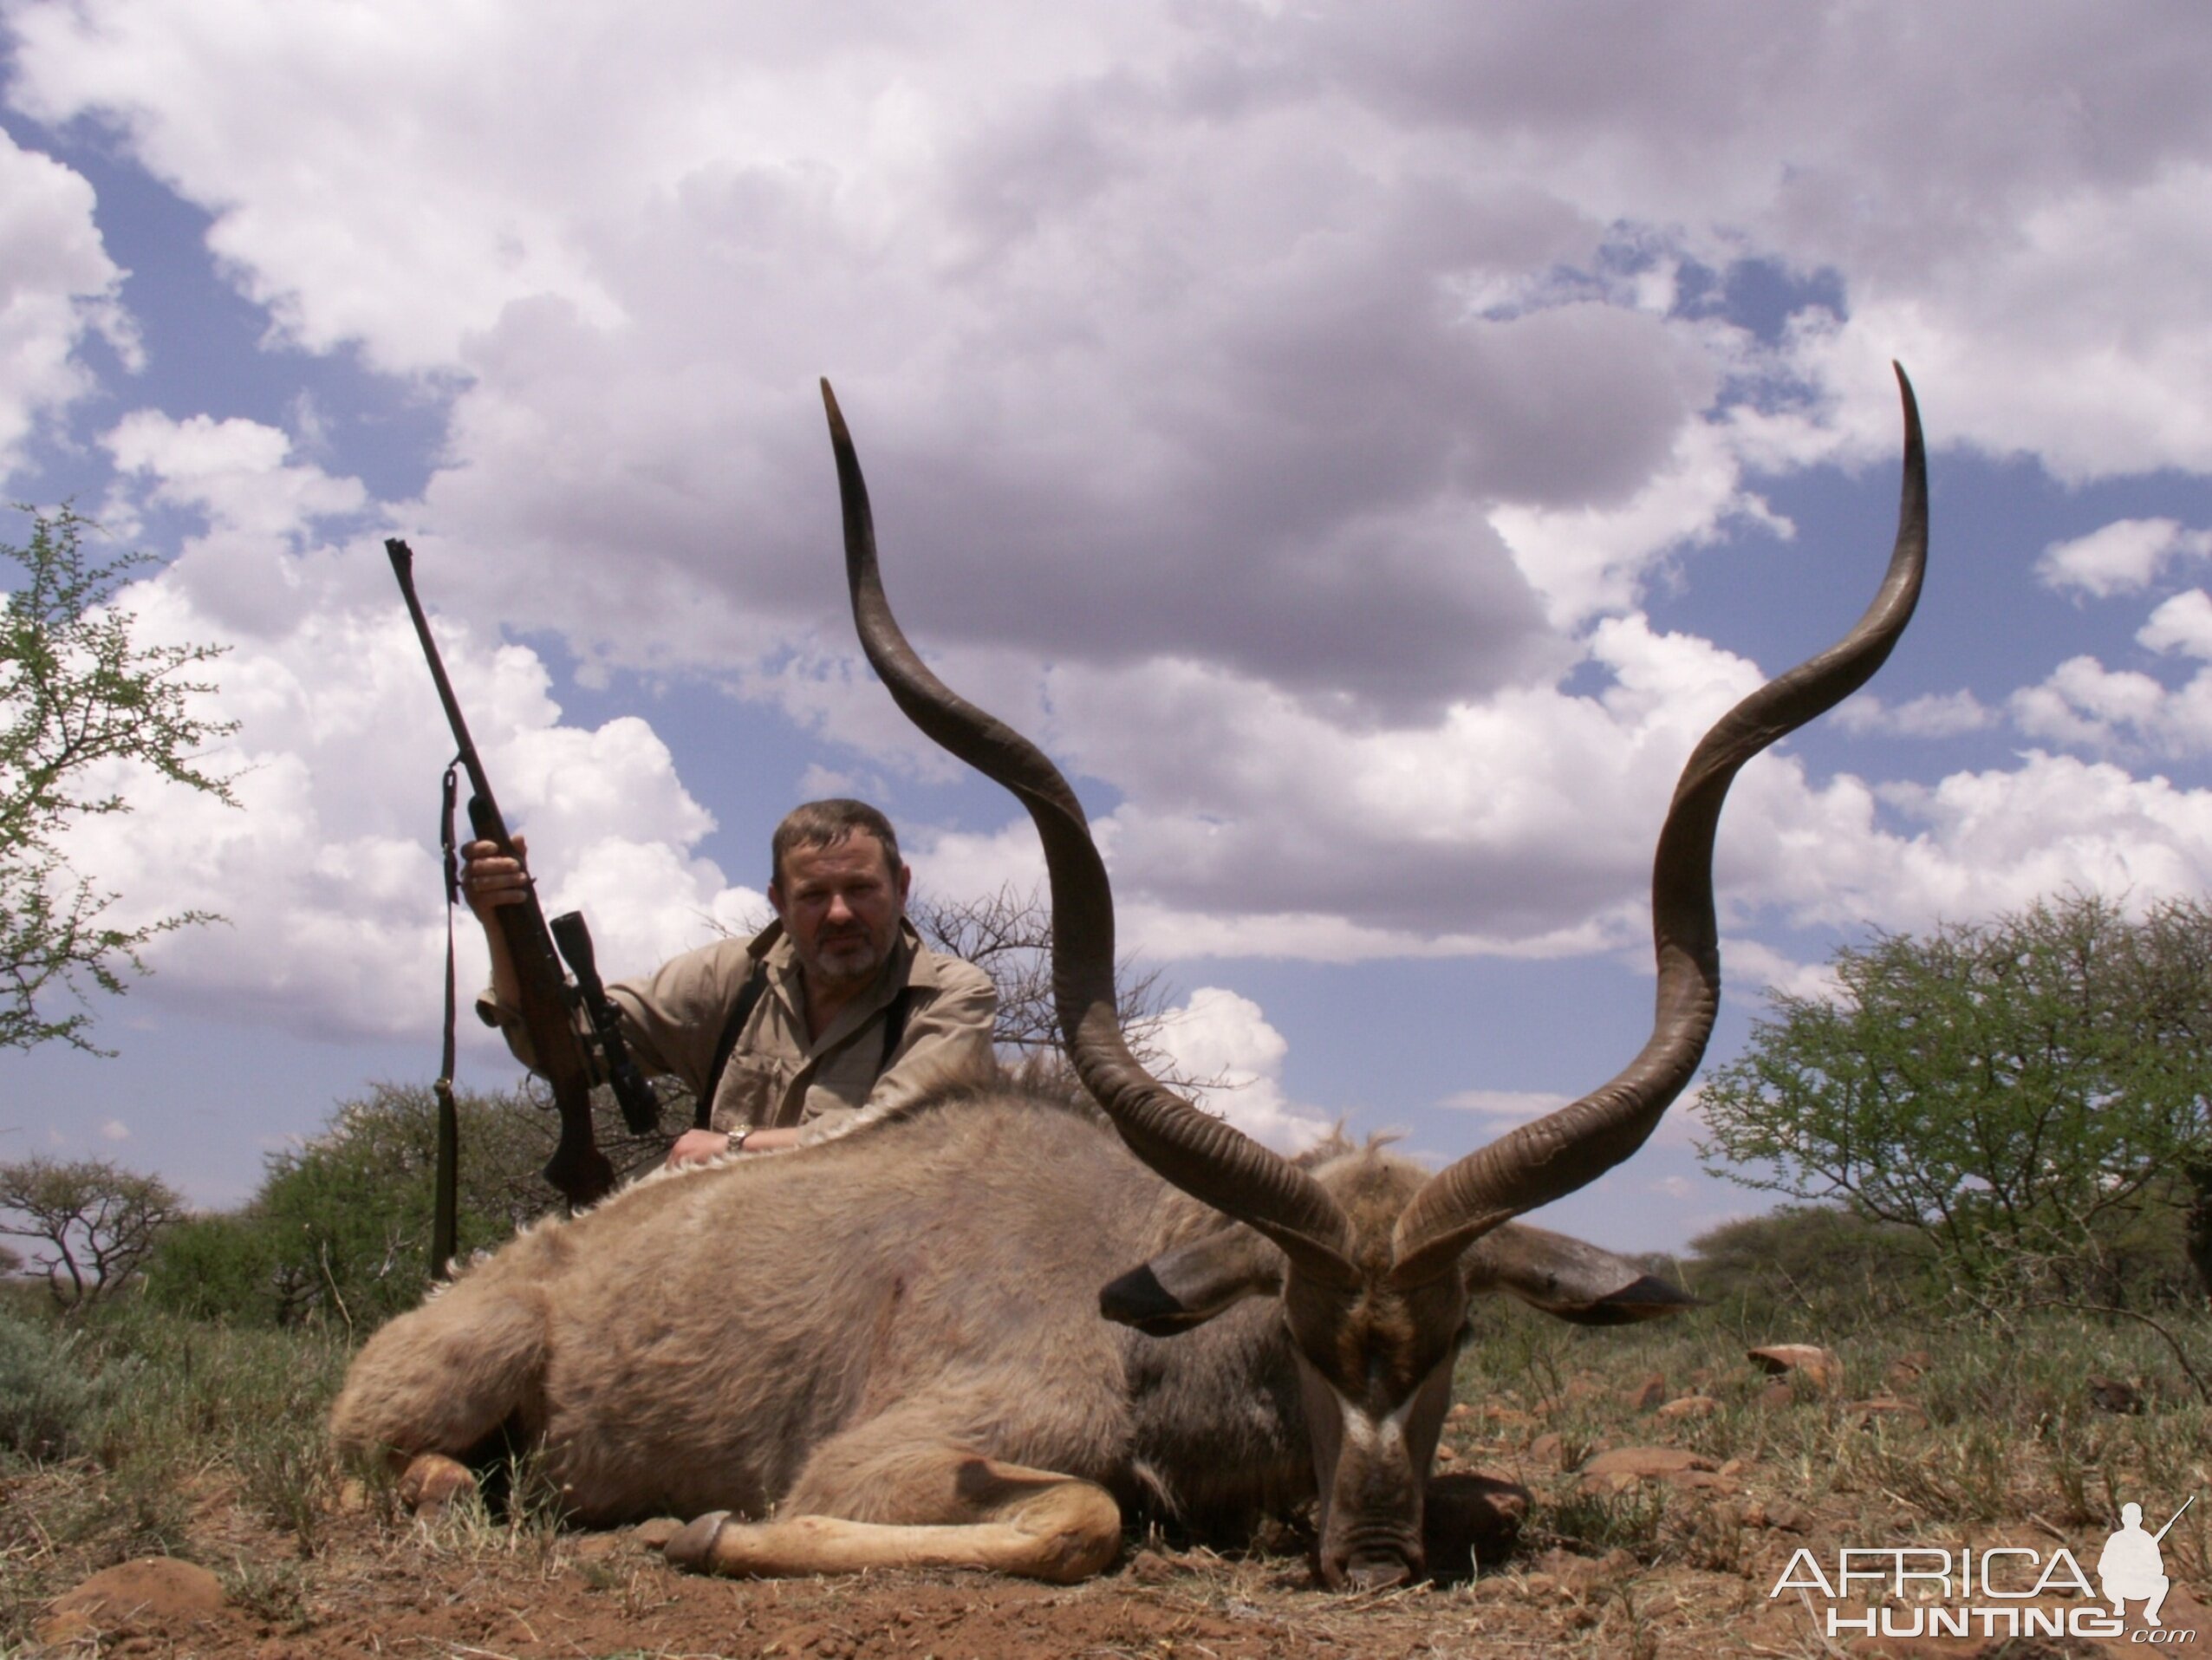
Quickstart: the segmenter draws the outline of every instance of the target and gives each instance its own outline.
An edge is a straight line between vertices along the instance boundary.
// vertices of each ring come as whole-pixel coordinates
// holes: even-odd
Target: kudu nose
[[[1347,1588],[1355,1592],[1372,1592],[1389,1589],[1408,1583],[1413,1576],[1411,1566],[1402,1559],[1395,1556],[1354,1559],[1343,1570],[1343,1579]]]

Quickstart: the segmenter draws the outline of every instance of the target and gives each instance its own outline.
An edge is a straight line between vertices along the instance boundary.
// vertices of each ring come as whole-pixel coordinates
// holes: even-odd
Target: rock
[[[1130,1559],[1125,1571],[1129,1578],[1143,1584],[1158,1584],[1173,1578],[1175,1572],[1175,1567],[1162,1553],[1148,1549],[1140,1551]]]
[[[615,1555],[627,1541],[622,1536],[613,1533],[590,1533],[574,1537],[567,1541],[569,1553],[576,1559],[582,1561],[601,1561]]]
[[[676,1518],[665,1516],[652,1519],[638,1525],[632,1530],[632,1538],[639,1544],[649,1549],[660,1550],[685,1527],[684,1521]]]
[[[1663,1419],[1678,1419],[1706,1416],[1718,1409],[1719,1403],[1714,1397],[1700,1394],[1682,1396],[1662,1404],[1656,1409],[1656,1416]]]
[[[1500,1561],[1511,1553],[1531,1505],[1531,1494],[1518,1483],[1472,1470],[1431,1476],[1426,1487],[1423,1520],[1423,1542],[1432,1577],[1448,1581],[1469,1577],[1477,1565]]]
[[[1648,1411],[1656,1409],[1668,1398],[1666,1383],[1662,1376],[1656,1372],[1648,1376],[1640,1385],[1628,1392],[1626,1401],[1631,1410]]]
[[[2106,1378],[2091,1378],[2086,1390],[2092,1404],[2098,1409],[2114,1414],[2139,1415],[2144,1410],[2144,1403],[2141,1393],[2134,1385],[2120,1380]]]
[[[1745,1526],[1801,1533],[1810,1531],[1812,1518],[1809,1511],[1787,1501],[1779,1499],[1762,1502],[1754,1501],[1741,1513]]]
[[[1767,1383],[1755,1397],[1757,1404],[1764,1409],[1786,1409],[1795,1404],[1798,1397],[1795,1390],[1787,1382],[1777,1380]]]
[[[170,1635],[221,1613],[227,1601],[217,1576],[202,1566],[165,1557],[139,1559],[101,1571],[56,1598],[36,1629],[41,1643],[62,1644],[97,1633],[111,1638],[130,1632],[158,1631]]]
[[[1586,1472],[1603,1474],[1623,1473],[1641,1475],[1669,1474],[1682,1470],[1714,1470],[1716,1467],[1711,1460],[1689,1449],[1672,1447],[1643,1446],[1617,1448],[1597,1455],[1585,1466]]]
[[[1445,1422],[1455,1424],[1462,1422],[1475,1416],[1476,1409],[1469,1403],[1461,1403],[1453,1405],[1447,1412]]]
[[[1448,1443],[1440,1443],[1435,1451],[1435,1459],[1438,1464],[1448,1464],[1458,1461],[1459,1455],[1455,1448]]]
[[[1666,1477],[1671,1485],[1682,1489],[1701,1491],[1718,1495],[1727,1496],[1736,1494],[1740,1490],[1740,1486],[1735,1481],[1717,1473],[1692,1469],[1675,1473]]]
[[[1766,1346],[1748,1351],[1748,1357],[1773,1375],[1794,1374],[1804,1378],[1815,1388],[1824,1391],[1841,1383],[1841,1361],[1831,1350],[1810,1344],[1792,1344]]]
[[[1934,1364],[1934,1357],[1929,1351],[1916,1350],[1902,1354],[1892,1362],[1886,1374],[1886,1381],[1892,1391],[1901,1393],[1919,1381]]]
[[[1690,1472],[1712,1472],[1715,1468],[1712,1461],[1683,1448],[1644,1446],[1617,1448],[1592,1456],[1582,1468],[1583,1486],[1586,1491],[1616,1491],[1638,1480],[1669,1479]]]
[[[1555,1432],[1547,1432],[1535,1437],[1529,1445],[1528,1450],[1531,1459],[1542,1463],[1556,1463],[1561,1468],[1565,1467],[1563,1436]]]

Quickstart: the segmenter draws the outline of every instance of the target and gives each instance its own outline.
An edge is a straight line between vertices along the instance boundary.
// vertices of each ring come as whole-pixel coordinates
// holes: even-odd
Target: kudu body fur
[[[433,1488],[502,1435],[536,1442],[580,1519],[695,1514],[671,1556],[725,1572],[806,1572],[906,1563],[966,1565],[1064,1579],[1099,1572],[1117,1549],[1122,1506],[1153,1501],[1201,1524],[1318,1495],[1317,1568],[1327,1584],[1389,1585],[1422,1570],[1422,1495],[1473,1296],[1504,1289],[1565,1318],[1611,1322],[1668,1312],[1683,1300],[1616,1256],[1508,1220],[1584,1185],[1636,1149],[1694,1071],[1710,1031],[1719,985],[1710,862],[1721,797],[1744,760],[1839,700],[1877,668],[1912,612],[1925,558],[1925,490],[1917,421],[1907,387],[1905,485],[1897,542],[1881,593],[1845,640],[1744,700],[1692,754],[1658,841],[1652,902],[1660,980],[1652,1038],[1612,1083],[1434,1174],[1371,1149],[1286,1162],[1170,1096],[1129,1058],[1113,1019],[1111,894],[1075,797],[1040,752],[940,685],[906,644],[882,598],[865,488],[843,424],[830,403],[856,622],[866,649],[901,706],[934,738],[1018,793],[1044,836],[1054,898],[1056,985],[1071,1060],[1105,1119],[986,1084],[963,1087],[825,1145],[650,1178],[572,1221],[542,1224],[371,1339],[332,1414],[342,1446],[386,1456]]]

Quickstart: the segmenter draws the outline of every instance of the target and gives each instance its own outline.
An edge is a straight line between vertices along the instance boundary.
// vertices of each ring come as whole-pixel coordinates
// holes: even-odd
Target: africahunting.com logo
[[[2071,1550],[2009,1546],[1843,1548],[1825,1566],[1809,1547],[1797,1549],[1768,1594],[1771,1599],[1795,1593],[1822,1619],[1825,1636],[2127,1637],[2131,1642],[2162,1645],[2194,1644],[2197,1631],[2165,1624],[2161,1614],[2171,1587],[2160,1547],[2167,1533],[2196,1499],[2192,1494],[2155,1533],[2144,1529],[2142,1506],[2128,1502],[2097,1559],[2094,1584]]]

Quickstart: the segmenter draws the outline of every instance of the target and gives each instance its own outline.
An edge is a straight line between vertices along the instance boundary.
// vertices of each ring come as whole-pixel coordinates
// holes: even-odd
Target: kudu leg
[[[390,1323],[372,1338],[353,1366],[331,1415],[332,1431],[341,1450],[359,1460],[381,1459],[399,1479],[399,1497],[412,1511],[433,1512],[475,1482],[461,1461],[487,1442],[537,1389],[543,1372],[547,1319],[543,1296],[534,1286],[480,1286],[465,1279],[423,1306]]]
[[[926,1566],[978,1569],[1070,1584],[1093,1576],[1110,1564],[1120,1547],[1121,1518],[1117,1504],[1103,1488],[1077,1478],[1002,1462],[948,1448],[932,1459],[908,1458],[900,1494],[869,1495],[871,1511],[920,1517],[917,1521],[872,1521],[803,1513],[763,1523],[735,1522],[719,1512],[698,1519],[667,1545],[669,1560],[696,1571],[741,1577],[779,1577],[856,1572],[866,1568]]]

